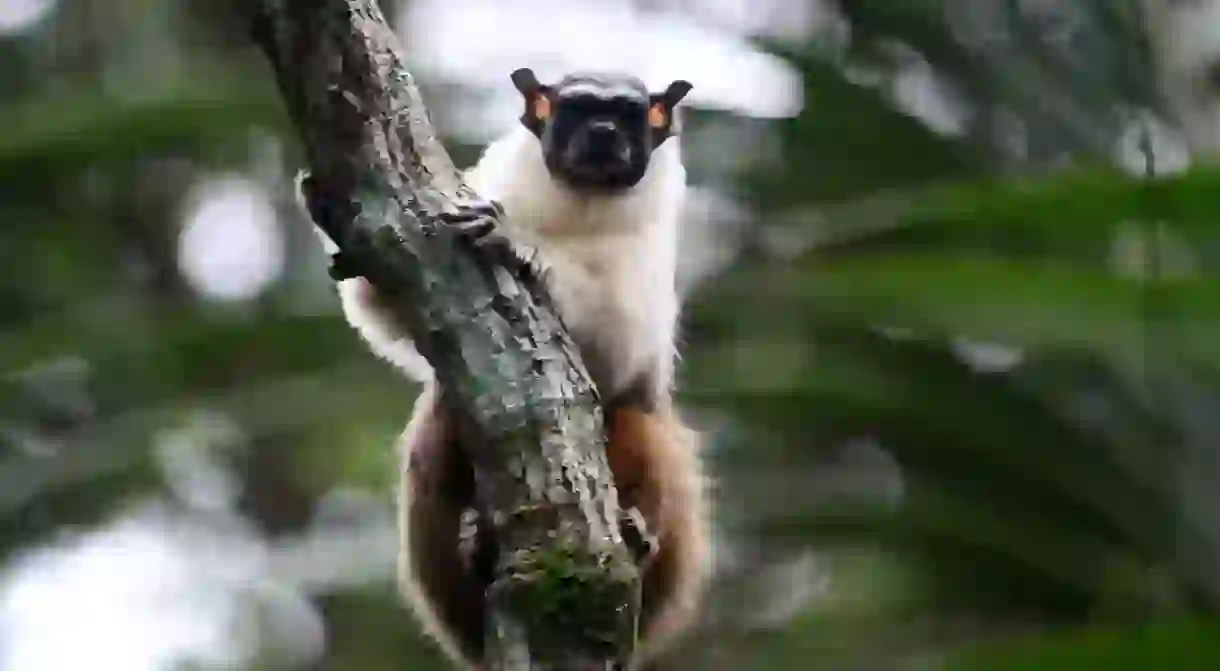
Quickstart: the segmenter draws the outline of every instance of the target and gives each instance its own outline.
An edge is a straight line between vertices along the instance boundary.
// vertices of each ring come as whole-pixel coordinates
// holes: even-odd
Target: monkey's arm
[[[302,208],[309,212],[315,223],[315,230],[331,259],[330,275],[336,282],[345,318],[360,334],[372,351],[412,379],[426,383],[433,378],[431,367],[414,347],[408,326],[397,316],[398,312],[379,293],[374,285],[360,275],[325,231],[331,216],[325,196],[307,172],[301,172],[297,178],[297,199]],[[460,231],[473,246],[487,250],[501,265],[518,270],[525,265],[517,249],[495,226],[493,217],[503,216],[503,209],[493,201],[478,201],[462,205],[456,212],[442,215],[442,221]]]
[[[474,478],[468,459],[456,440],[453,425],[444,408],[438,387],[431,383],[418,398],[412,418],[399,441],[403,463],[399,507],[400,554],[399,559],[399,585],[426,631],[453,661],[470,666],[483,657],[485,617],[484,591],[490,583],[494,551],[484,515],[479,515],[473,536],[465,541],[463,517],[474,505]]]

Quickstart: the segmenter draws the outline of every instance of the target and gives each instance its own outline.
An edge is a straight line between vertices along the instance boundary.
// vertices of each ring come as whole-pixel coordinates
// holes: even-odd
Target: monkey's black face
[[[692,88],[688,81],[675,79],[662,93],[651,93],[638,77],[609,73],[588,73],[570,74],[554,86],[541,84],[531,69],[522,68],[513,72],[512,81],[525,100],[525,109],[520,120],[541,142],[546,165],[553,177],[579,190],[616,191],[634,187],[647,173],[652,152],[678,131],[673,117],[674,108]]]
[[[628,88],[611,89],[603,86],[573,86],[560,90],[556,98],[552,118],[541,138],[547,166],[554,176],[577,188],[599,190],[614,190],[632,187],[642,179],[647,170],[653,145],[648,121],[649,99],[646,92]]]

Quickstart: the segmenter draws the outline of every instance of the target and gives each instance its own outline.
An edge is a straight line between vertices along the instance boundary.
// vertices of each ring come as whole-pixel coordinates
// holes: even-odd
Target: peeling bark
[[[394,36],[374,0],[258,0],[252,24],[254,36],[270,60],[289,113],[303,141],[315,190],[315,222],[338,244],[347,263],[393,300],[402,319],[412,328],[420,353],[430,362],[460,424],[464,444],[471,447],[479,497],[492,512],[500,555],[489,599],[487,670],[625,668],[633,651],[639,604],[639,575],[620,533],[617,497],[606,458],[602,409],[577,350],[557,319],[543,285],[527,273],[503,266],[438,217],[477,197],[464,183],[436,136]]]

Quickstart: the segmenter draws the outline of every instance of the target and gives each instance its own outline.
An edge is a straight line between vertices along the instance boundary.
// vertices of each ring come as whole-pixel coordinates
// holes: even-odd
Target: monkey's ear
[[[542,86],[531,68],[521,68],[514,71],[510,76],[513,83],[516,88],[520,93],[528,98],[534,96]]]
[[[683,100],[689,92],[693,89],[693,85],[684,80],[675,80],[669,85],[664,93],[660,94],[660,98],[670,110]]]
[[[516,89],[521,93],[525,100],[525,110],[520,119],[523,125],[540,137],[544,124],[550,117],[552,112],[551,87],[541,84],[532,70],[528,68],[521,68],[511,73],[511,79]]]
[[[673,133],[673,111],[676,106],[689,92],[693,87],[690,83],[684,80],[674,80],[663,93],[655,93],[650,95],[649,123],[654,132],[657,146]]]

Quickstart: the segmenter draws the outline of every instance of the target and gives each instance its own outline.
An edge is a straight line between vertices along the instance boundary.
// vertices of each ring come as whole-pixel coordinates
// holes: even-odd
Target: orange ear
[[[549,98],[545,95],[538,95],[533,103],[534,109],[534,116],[540,120],[548,120],[551,114],[551,103]]]
[[[652,128],[663,128],[667,122],[667,114],[662,103],[657,103],[650,108],[649,113],[649,123]]]

